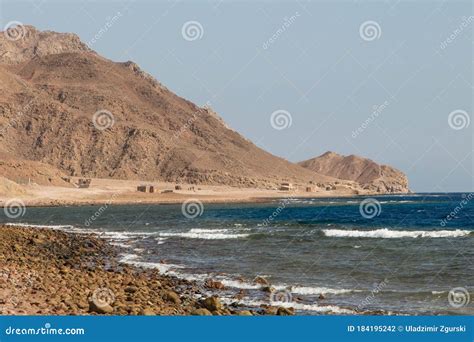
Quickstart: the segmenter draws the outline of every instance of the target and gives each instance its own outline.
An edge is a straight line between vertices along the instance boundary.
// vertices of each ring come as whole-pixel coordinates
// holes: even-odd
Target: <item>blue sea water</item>
[[[180,205],[138,205],[29,208],[24,215],[16,220],[0,215],[0,223],[26,224],[66,230],[79,233],[92,232],[99,234],[120,248],[122,261],[145,267],[155,267],[169,274],[203,282],[209,278],[220,280],[227,288],[217,291],[225,302],[253,306],[270,303],[295,307],[300,314],[324,314],[329,313],[350,314],[379,312],[385,314],[474,314],[474,194],[421,194],[371,197],[325,198],[286,198],[265,203],[231,204],[207,204],[191,203],[187,208]],[[253,280],[259,275],[265,278],[273,285],[272,292],[263,291],[262,286]]]

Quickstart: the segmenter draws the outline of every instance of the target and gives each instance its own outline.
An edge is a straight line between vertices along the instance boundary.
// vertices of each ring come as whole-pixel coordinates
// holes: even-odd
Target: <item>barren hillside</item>
[[[300,162],[299,165],[318,173],[340,179],[354,181],[358,183],[364,188],[369,190],[381,192],[398,193],[409,192],[407,176],[400,171],[386,165],[380,165],[371,160],[353,155],[347,156],[343,156],[333,152],[327,152],[322,155],[315,158]]]
[[[41,32],[30,26],[25,26],[26,33],[20,40],[11,41],[0,33],[0,151],[22,160],[36,161],[56,167],[69,175],[126,179],[158,180],[243,186],[270,187],[284,180],[295,182],[328,182],[332,178],[318,174],[267,153],[227,127],[212,109],[201,108],[171,92],[132,62],[117,63],[106,59],[91,51],[75,34],[64,34],[47,31]]]

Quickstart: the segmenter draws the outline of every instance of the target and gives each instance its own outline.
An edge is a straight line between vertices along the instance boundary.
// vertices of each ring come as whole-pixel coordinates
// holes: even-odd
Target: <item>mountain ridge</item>
[[[170,91],[152,76],[144,71],[134,61],[115,62],[101,56],[84,44],[76,34],[37,30],[32,26],[24,26],[19,39],[9,39],[8,34],[0,34],[0,153],[16,159],[26,165],[51,166],[46,174],[89,177],[201,184],[221,184],[233,186],[275,189],[284,181],[302,185],[319,184],[323,188],[335,184],[342,175],[315,169],[301,164],[295,164],[261,149],[233,129],[229,128],[221,117],[208,106],[202,108]],[[393,192],[404,187],[384,184],[385,178],[369,185],[356,179],[345,179],[348,190],[357,192],[360,183],[370,190]],[[392,173],[392,168],[383,166],[384,173]],[[35,172],[24,172],[29,176]]]
[[[370,159],[354,155],[344,156],[331,151],[328,151],[321,155],[298,163],[301,166],[318,173],[340,179],[353,181],[359,183],[363,189],[383,193],[404,193],[409,192],[407,176],[400,171],[388,165],[378,164]]]
[[[312,180],[323,182],[332,181],[331,177],[316,174],[262,150],[236,132],[227,128],[220,117],[209,108],[201,108],[171,92],[133,62],[113,62],[92,51],[73,34],[63,34],[50,31],[39,32],[31,26],[26,26],[27,32],[23,38],[13,42],[0,35],[0,46],[3,50],[0,60],[0,75],[2,95],[0,99],[0,125],[5,128],[0,136],[4,151],[23,159],[45,163],[62,170],[69,175],[76,176],[153,180],[157,179],[173,182],[203,183],[253,187],[272,187],[284,180],[304,183]],[[112,124],[104,130],[97,129],[92,120],[93,114],[100,112],[112,114]],[[15,115],[22,111],[27,115]]]

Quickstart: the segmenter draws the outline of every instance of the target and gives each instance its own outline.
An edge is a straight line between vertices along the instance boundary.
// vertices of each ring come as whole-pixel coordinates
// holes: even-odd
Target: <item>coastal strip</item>
[[[119,262],[119,249],[94,234],[75,234],[62,231],[43,228],[0,226],[0,315],[100,315],[104,314],[121,315],[251,315],[272,314],[289,315],[294,311],[283,308],[250,309],[225,304],[216,296],[209,296],[209,292],[195,282],[161,274],[155,269],[144,269]]]

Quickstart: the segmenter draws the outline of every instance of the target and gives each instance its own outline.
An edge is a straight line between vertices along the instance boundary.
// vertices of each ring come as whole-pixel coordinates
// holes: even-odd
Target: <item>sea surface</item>
[[[228,303],[236,302],[249,306],[271,303],[295,308],[299,314],[351,314],[364,313],[403,314],[474,314],[474,194],[416,194],[405,196],[389,196],[342,198],[289,198],[263,203],[241,204],[202,204],[191,201],[185,205],[135,205],[27,208],[24,215],[15,219],[7,217],[1,212],[0,223],[41,226],[80,233],[96,232],[120,248],[122,261],[145,267],[154,267],[173,275],[202,282],[209,278],[221,281],[227,288],[217,293]],[[265,277],[273,286],[273,292],[267,292],[253,280],[258,276]],[[239,299],[234,298],[240,290]]]

